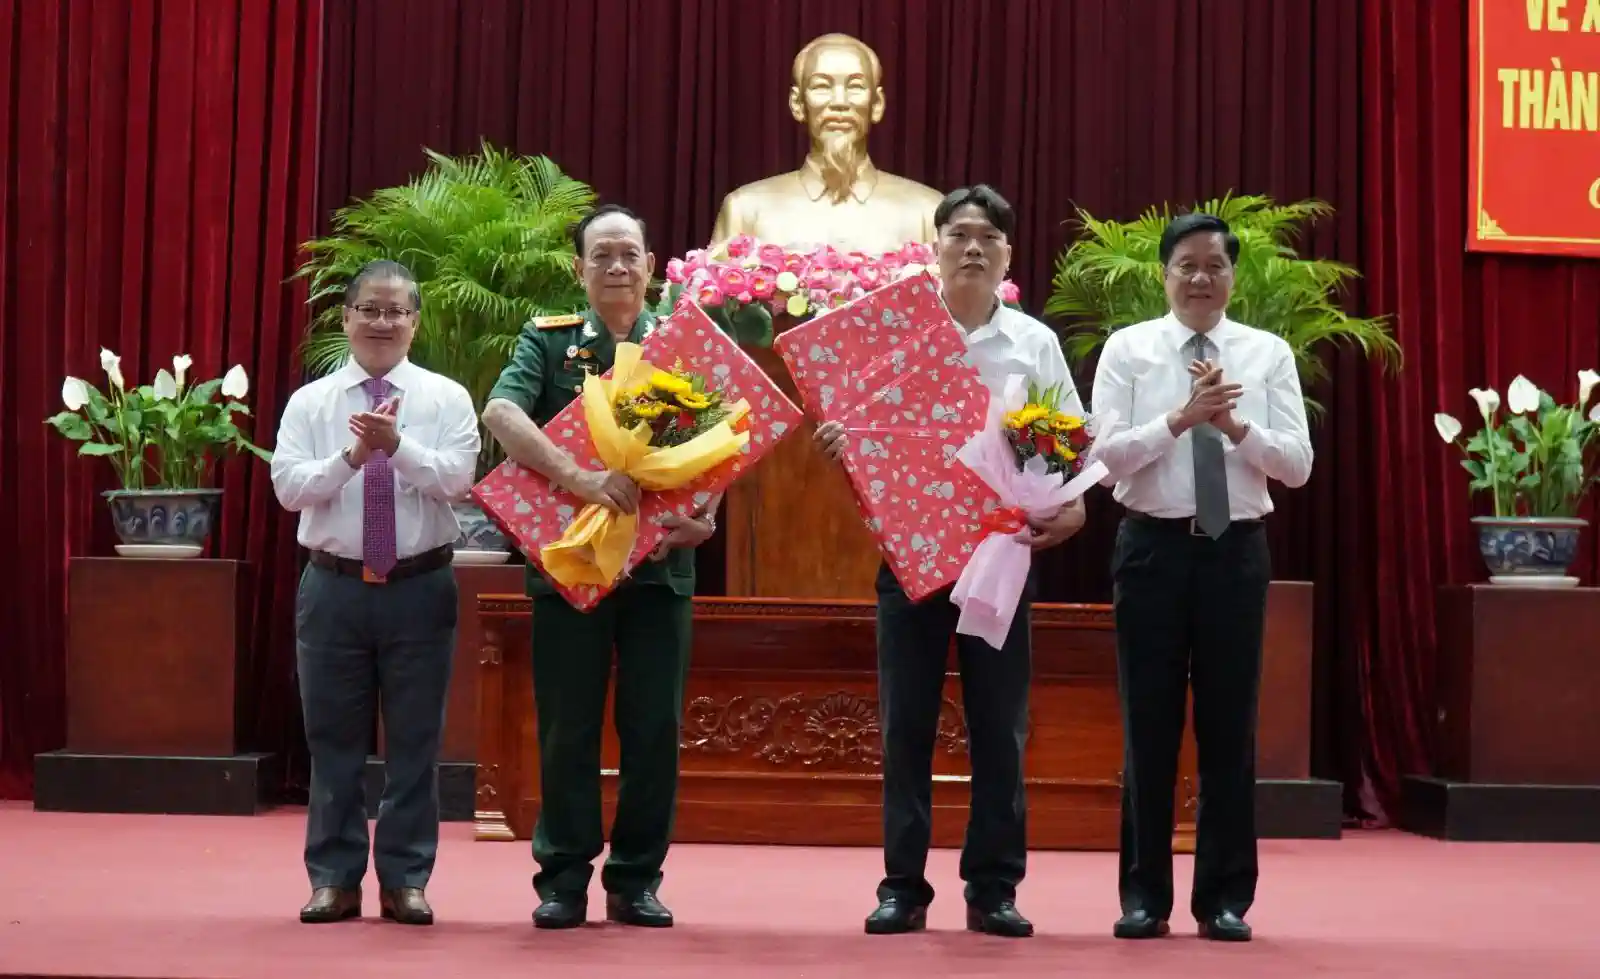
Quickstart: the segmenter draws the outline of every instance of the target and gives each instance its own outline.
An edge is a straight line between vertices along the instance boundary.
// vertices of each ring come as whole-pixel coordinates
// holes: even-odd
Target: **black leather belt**
[[[310,551],[309,560],[312,565],[348,577],[362,578],[372,583],[390,583],[434,571],[450,565],[453,559],[453,545],[444,545],[398,561],[388,574],[379,580],[366,575],[363,562],[359,560],[343,558],[327,552],[316,550]]]
[[[1145,525],[1173,531],[1181,531],[1192,536],[1209,536],[1198,525],[1195,517],[1157,517],[1139,511],[1127,510],[1125,515],[1130,519]],[[1236,519],[1230,521],[1229,528],[1256,529],[1264,526],[1264,520],[1257,518],[1252,519]]]

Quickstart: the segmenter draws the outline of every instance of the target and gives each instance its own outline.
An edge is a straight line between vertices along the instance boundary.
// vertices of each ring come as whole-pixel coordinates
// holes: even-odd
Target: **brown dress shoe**
[[[316,888],[310,900],[300,911],[299,915],[301,923],[331,923],[362,916],[362,893],[360,888],[346,889],[328,886]]]
[[[432,925],[434,921],[433,911],[426,899],[422,888],[412,887],[393,888],[380,891],[381,917],[409,925]]]

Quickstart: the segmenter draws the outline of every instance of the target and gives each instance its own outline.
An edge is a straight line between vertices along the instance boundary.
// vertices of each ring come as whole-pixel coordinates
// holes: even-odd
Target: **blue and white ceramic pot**
[[[1493,584],[1543,588],[1576,587],[1579,579],[1567,575],[1567,570],[1576,557],[1582,531],[1588,522],[1578,518],[1544,517],[1476,517],[1472,520],[1478,531],[1479,548]]]
[[[509,540],[496,523],[485,514],[474,502],[461,502],[452,505],[462,532],[455,545],[455,564],[494,564],[505,563],[510,557],[511,545]]]
[[[112,490],[102,494],[108,503],[118,538],[125,545],[189,546],[204,547],[219,519],[222,489],[199,489]]]

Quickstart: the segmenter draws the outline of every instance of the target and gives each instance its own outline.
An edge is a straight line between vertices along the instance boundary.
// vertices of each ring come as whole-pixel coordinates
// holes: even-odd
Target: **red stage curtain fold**
[[[64,680],[67,560],[72,555],[109,554],[115,541],[98,492],[112,487],[109,466],[80,458],[41,421],[59,409],[61,377],[69,373],[103,384],[97,353],[102,346],[122,355],[124,374],[145,383],[176,354],[190,354],[194,376],[216,376],[237,362],[250,373],[256,442],[269,445],[285,397],[299,382],[294,354],[304,327],[303,293],[284,286],[298,242],[313,232],[323,14],[321,0],[0,0],[0,291],[0,553],[3,557],[4,650],[0,657],[0,797],[28,796],[33,754],[62,746],[65,732]],[[223,469],[224,513],[211,554],[253,562],[258,581],[251,617],[248,681],[259,696],[243,705],[248,749],[293,753],[299,727],[293,668],[294,526],[274,501],[265,465],[239,461]],[[186,612],[175,596],[151,595],[178,617]],[[126,655],[140,657],[139,636],[129,634]]]

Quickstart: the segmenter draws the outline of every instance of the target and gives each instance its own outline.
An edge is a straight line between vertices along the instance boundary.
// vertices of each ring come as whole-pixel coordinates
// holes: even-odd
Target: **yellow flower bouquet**
[[[746,450],[749,406],[743,399],[729,404],[702,376],[684,370],[680,362],[666,369],[645,360],[640,345],[619,343],[611,377],[592,376],[584,382],[579,401],[596,455],[604,466],[631,479],[644,491],[657,493],[685,488]],[[539,556],[547,574],[560,585],[612,587],[624,570],[638,540],[640,518],[593,504],[586,506],[559,539],[543,547]]]

